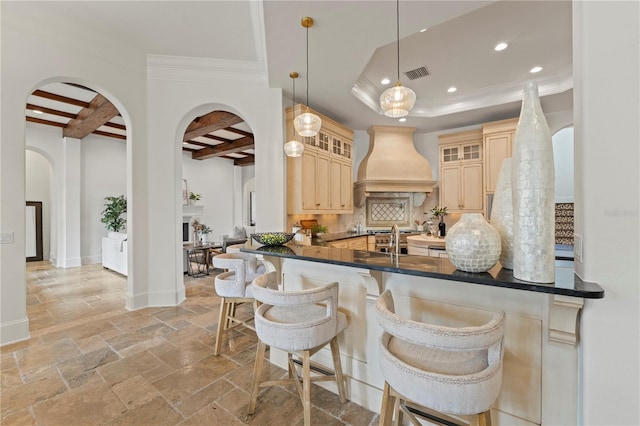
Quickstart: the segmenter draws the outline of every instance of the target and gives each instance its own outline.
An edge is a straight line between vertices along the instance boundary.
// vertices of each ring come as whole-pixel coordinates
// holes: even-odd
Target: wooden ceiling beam
[[[248,156],[244,158],[235,158],[234,161],[234,165],[237,166],[247,166],[255,164],[255,156],[251,155],[252,154],[247,154]]]
[[[114,117],[118,115],[118,110],[110,101],[100,94],[97,94],[90,103],[89,107],[85,108],[78,113],[78,118],[70,121],[67,126],[63,131],[63,136],[81,139],[94,132],[101,126],[108,122]]]
[[[26,109],[34,111],[35,110],[41,111],[41,112],[49,114],[63,117],[73,119],[74,119],[78,116],[76,114],[70,113],[49,108],[35,105],[33,104],[27,103],[26,105]]]
[[[73,105],[85,108],[89,107],[89,102],[87,102],[59,95],[48,92],[38,89],[32,93],[32,95],[56,101]]]
[[[193,159],[201,160],[207,158],[216,157],[220,157],[231,153],[235,153],[254,148],[254,138],[244,137],[227,144],[221,144],[213,147],[201,149],[191,155]]]
[[[229,139],[228,139],[216,136],[214,135],[207,134],[200,136],[202,137],[222,142],[229,143],[233,142],[235,140]]]
[[[202,147],[213,147],[211,146],[213,145],[202,142],[192,140],[184,142],[185,143]]]
[[[126,135],[122,135],[113,133],[96,130],[95,130],[91,133],[98,135],[114,138],[124,140],[126,140]]]
[[[243,119],[232,113],[224,111],[213,111],[213,112],[197,118],[188,126],[183,137],[183,141],[187,141],[207,134],[215,131],[224,129],[233,125],[243,122]]]
[[[66,124],[38,118],[26,116],[26,121],[29,122],[40,124],[64,128]]]
[[[253,137],[253,134],[249,132],[243,131],[245,130],[237,129],[232,127],[228,127],[223,130],[231,132],[244,136],[248,136]]]
[[[125,130],[126,132],[126,126],[116,123],[108,122],[103,125],[105,126],[118,129],[121,130]]]

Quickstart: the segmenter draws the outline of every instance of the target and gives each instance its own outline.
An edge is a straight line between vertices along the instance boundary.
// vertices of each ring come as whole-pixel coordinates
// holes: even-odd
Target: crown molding
[[[486,87],[471,92],[464,95],[425,99],[419,97],[414,107],[409,115],[413,117],[425,117],[432,118],[454,113],[495,106],[522,100],[523,88],[526,82],[533,79],[538,83],[540,97],[564,92],[573,88],[573,71],[571,66],[567,66],[550,75],[543,78],[529,78],[518,81],[514,81]],[[351,90],[352,94],[359,100],[378,114],[382,114],[378,100],[382,92],[378,88],[372,81],[362,78],[355,83]]]

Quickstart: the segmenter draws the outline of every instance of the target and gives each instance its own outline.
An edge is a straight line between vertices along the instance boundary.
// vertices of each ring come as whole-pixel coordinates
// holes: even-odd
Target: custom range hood
[[[414,193],[414,205],[421,205],[427,194],[431,193],[437,182],[432,180],[432,170],[428,160],[416,151],[412,136],[417,128],[407,127],[381,126],[373,126],[368,129],[370,137],[369,151],[359,166],[356,183],[354,185],[354,201],[357,206],[362,206],[366,197],[378,192],[407,193]]]

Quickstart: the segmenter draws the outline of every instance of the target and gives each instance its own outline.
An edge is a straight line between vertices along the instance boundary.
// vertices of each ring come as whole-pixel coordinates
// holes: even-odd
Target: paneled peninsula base
[[[272,256],[262,256],[269,270],[276,270],[281,276],[283,287],[288,290],[308,288],[334,281],[340,282],[339,308],[348,316],[349,325],[340,338],[340,344],[343,368],[348,380],[348,394],[351,401],[379,413],[384,382],[378,366],[378,339],[382,332],[376,319],[375,301],[385,288],[393,292],[397,311],[419,321],[439,322],[455,326],[479,324],[487,320],[493,312],[503,310],[506,314],[504,370],[502,391],[491,412],[493,425],[576,424],[578,407],[578,353],[577,349],[579,312],[583,305],[583,298],[549,294],[388,272],[362,268]],[[286,369],[287,355],[273,349],[270,362]],[[331,365],[331,352],[324,349],[313,357],[322,364]],[[337,394],[334,384],[327,383],[323,386]]]

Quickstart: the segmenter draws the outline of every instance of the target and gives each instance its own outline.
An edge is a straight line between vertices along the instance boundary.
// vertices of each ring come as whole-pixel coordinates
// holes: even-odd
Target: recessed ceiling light
[[[450,93],[456,92],[457,90],[457,88],[452,86],[453,87],[451,87],[446,90]]]
[[[533,67],[530,71],[532,73],[536,73],[540,72],[543,68],[539,66],[537,66]]]
[[[508,44],[504,42],[500,42],[495,46],[494,50],[499,51],[505,50],[508,46]]]
[[[399,122],[405,122],[408,120],[405,118],[401,118],[400,117]]]
[[[420,33],[426,32],[428,28],[424,28],[420,30]]]
[[[34,113],[37,114],[43,114],[43,111],[35,109],[31,111]]]
[[[381,84],[386,85],[390,83],[390,79],[389,78],[385,78],[381,80]]]

